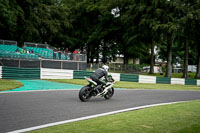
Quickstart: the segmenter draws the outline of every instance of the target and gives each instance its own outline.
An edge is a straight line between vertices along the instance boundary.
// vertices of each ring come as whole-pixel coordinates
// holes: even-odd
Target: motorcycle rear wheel
[[[90,87],[89,86],[85,86],[82,88],[81,89],[79,92],[79,99],[84,102],[85,102],[89,101],[91,97],[90,92]]]
[[[105,99],[110,99],[114,94],[114,88],[113,87],[108,90],[108,91],[104,96]]]

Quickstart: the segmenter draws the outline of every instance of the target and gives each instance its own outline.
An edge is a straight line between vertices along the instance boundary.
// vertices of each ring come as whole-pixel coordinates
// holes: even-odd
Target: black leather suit
[[[101,79],[104,75],[106,80],[107,80],[107,77],[108,73],[105,69],[101,68],[98,68],[95,72],[90,75],[90,78],[94,81],[99,85],[105,85],[106,83],[98,79]]]

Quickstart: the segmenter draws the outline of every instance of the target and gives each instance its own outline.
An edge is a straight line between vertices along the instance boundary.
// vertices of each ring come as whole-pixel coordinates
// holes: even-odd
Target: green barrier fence
[[[197,85],[197,80],[193,79],[185,79],[185,85]]]
[[[40,68],[24,68],[8,67],[2,67],[2,78],[5,79],[40,79]]]
[[[163,84],[171,84],[171,78],[163,77],[156,77],[156,83]]]
[[[139,75],[133,74],[120,74],[120,81],[125,81],[138,82],[139,78]]]
[[[11,67],[7,67],[3,66],[2,69],[2,78],[5,79],[40,79],[40,68],[25,68]],[[135,74],[120,74],[120,81],[138,82],[139,80],[139,75]],[[93,73],[94,72],[82,71],[74,70],[73,75],[73,79],[84,79],[85,75],[87,77],[90,77],[91,73]],[[156,83],[161,84],[171,84],[171,78],[163,77],[156,77]],[[185,85],[197,85],[197,80],[195,79],[185,79]]]
[[[73,74],[73,78],[76,79],[84,79],[85,75],[87,77],[90,77],[90,74],[94,72],[81,71],[77,71],[75,70]]]

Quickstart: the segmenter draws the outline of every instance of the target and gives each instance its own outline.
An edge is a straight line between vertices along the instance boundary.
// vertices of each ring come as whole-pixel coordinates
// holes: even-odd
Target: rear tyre
[[[84,102],[90,101],[88,100],[91,98],[90,91],[90,87],[89,86],[85,86],[82,88],[81,89],[79,92],[79,99]]]
[[[114,94],[114,88],[112,86],[112,88],[108,90],[109,91],[105,94],[104,98],[106,99],[110,99]]]

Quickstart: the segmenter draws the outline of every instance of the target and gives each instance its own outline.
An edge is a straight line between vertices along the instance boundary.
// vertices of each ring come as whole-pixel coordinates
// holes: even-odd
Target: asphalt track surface
[[[105,100],[104,98],[98,97],[92,99],[88,102],[81,102],[78,97],[79,90],[64,90],[38,91],[20,92],[0,93],[0,131],[1,133],[13,131],[32,127],[46,124],[51,123],[73,119],[98,114],[119,110],[147,105],[162,103],[181,101],[186,101],[200,99],[200,91],[187,91],[153,90],[137,90],[126,89],[122,90],[115,90],[114,96],[109,100]]]

